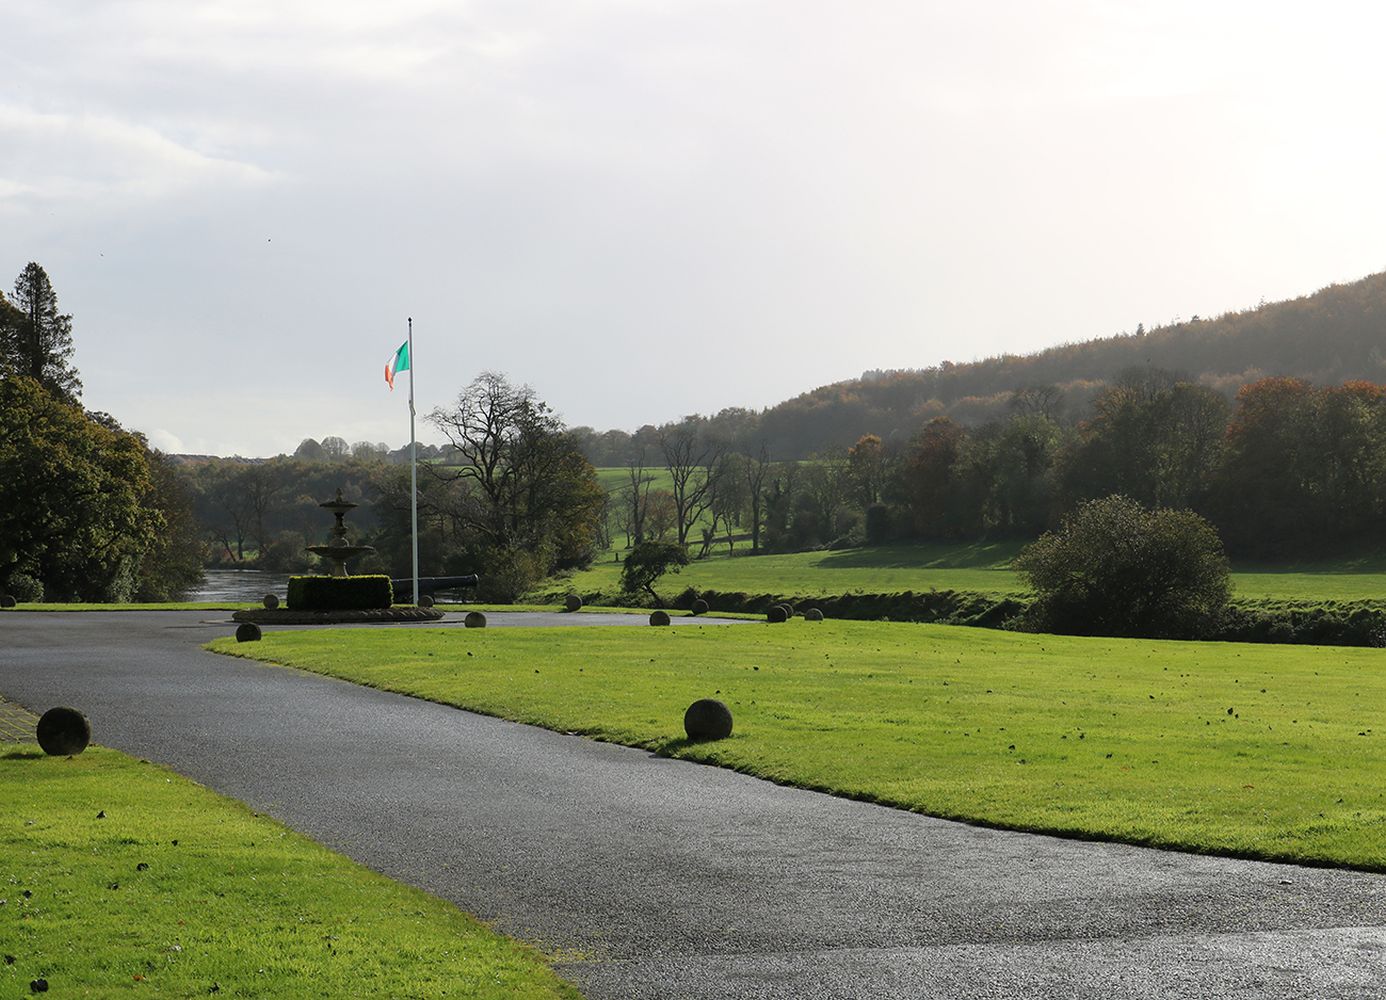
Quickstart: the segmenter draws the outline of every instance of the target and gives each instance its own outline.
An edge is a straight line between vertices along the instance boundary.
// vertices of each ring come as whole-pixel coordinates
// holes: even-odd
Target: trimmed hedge
[[[347,577],[323,576],[295,576],[288,579],[287,604],[290,610],[320,611],[331,610],[363,610],[389,608],[393,603],[393,592],[390,578],[384,574]]]
[[[1235,642],[1386,647],[1386,600],[1327,601],[1234,598],[1204,639]],[[828,618],[851,620],[883,620],[1039,631],[1027,618],[1031,600],[1027,593],[997,594],[948,590],[891,594],[791,595],[798,606],[812,605]],[[690,610],[698,600],[706,603],[711,611],[766,615],[771,607],[785,602],[785,595],[700,591],[689,587],[668,603],[675,608]],[[639,603],[617,594],[595,592],[584,597],[588,604],[639,607]]]

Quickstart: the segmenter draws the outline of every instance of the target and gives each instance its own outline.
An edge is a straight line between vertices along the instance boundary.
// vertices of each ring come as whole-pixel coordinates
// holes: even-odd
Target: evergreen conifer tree
[[[31,377],[57,398],[76,404],[82,390],[80,379],[71,362],[73,351],[70,315],[59,313],[56,295],[47,273],[38,263],[30,262],[17,277],[12,300],[0,308],[0,363],[6,371]]]

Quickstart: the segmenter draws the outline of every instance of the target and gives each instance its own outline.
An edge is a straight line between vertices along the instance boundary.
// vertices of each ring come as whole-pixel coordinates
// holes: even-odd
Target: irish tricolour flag
[[[385,367],[384,373],[385,379],[391,390],[393,390],[394,378],[400,372],[410,370],[410,359],[409,344],[407,340],[399,348]]]

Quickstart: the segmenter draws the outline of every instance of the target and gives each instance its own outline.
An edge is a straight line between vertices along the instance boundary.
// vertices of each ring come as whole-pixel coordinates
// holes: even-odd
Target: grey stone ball
[[[259,641],[262,637],[262,632],[259,626],[252,622],[244,622],[238,626],[235,636],[238,643],[243,642]]]
[[[656,610],[650,615],[649,624],[653,626],[667,626],[671,624],[671,619],[667,612],[660,610]]]
[[[782,602],[781,606],[785,609],[786,619],[794,617],[795,611],[793,605],[786,602]]]
[[[787,613],[783,605],[773,605],[768,609],[767,616],[767,621],[771,623],[782,623],[787,621],[788,617]]]
[[[684,717],[684,725],[687,736],[690,740],[698,741],[723,739],[730,736],[733,728],[733,719],[730,710],[723,702],[713,699],[700,699],[689,706]]]
[[[15,607],[17,603],[16,599],[11,594],[0,595],[0,608],[10,609]]]
[[[464,626],[467,628],[482,628],[486,627],[487,621],[485,615],[478,611],[472,611],[467,614],[464,619]]]
[[[67,707],[54,707],[45,712],[37,723],[37,739],[44,752],[50,755],[63,756],[79,754],[89,745],[91,737],[90,723],[82,713],[75,709]]]
[[[710,609],[708,602],[704,599],[698,598],[691,604],[691,613],[694,615],[700,615],[708,613]]]
[[[434,596],[425,594],[420,596],[419,603],[419,607],[426,608],[434,607],[435,601]]]
[[[813,622],[820,622],[824,620],[824,616],[821,610],[816,608],[811,608],[804,612],[804,617],[806,621]]]
[[[581,597],[575,594],[570,594],[566,596],[564,603],[565,610],[571,613],[579,611],[583,606],[583,602]]]
[[[274,610],[278,608],[280,604],[279,598],[273,594],[266,594],[262,601],[263,607],[268,610]]]

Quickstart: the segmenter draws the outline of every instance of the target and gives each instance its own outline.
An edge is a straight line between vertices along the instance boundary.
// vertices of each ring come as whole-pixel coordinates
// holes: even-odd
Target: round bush
[[[486,627],[487,621],[485,615],[478,611],[472,611],[467,614],[464,619],[464,626],[467,628],[482,628]]]
[[[425,594],[420,596],[419,603],[419,607],[426,608],[432,608],[435,604],[434,596]]]
[[[259,641],[262,637],[262,632],[260,628],[257,624],[250,622],[246,622],[239,625],[236,631],[235,635],[237,642],[246,642]]]
[[[806,621],[813,622],[820,622],[824,620],[824,616],[821,610],[816,608],[810,608],[804,612],[804,617]]]
[[[1115,495],[1085,503],[1064,518],[1058,530],[1046,533],[1016,556],[1013,564],[1037,595],[1029,616],[1041,630],[1061,633],[1166,638],[1193,638],[1208,633],[1222,613],[1230,593],[1228,561],[1215,528],[1199,515],[1189,510],[1147,509],[1131,498]]]
[[[703,599],[699,598],[694,600],[691,606],[691,613],[696,616],[708,613],[710,609],[708,602]]]
[[[773,605],[768,609],[767,616],[767,621],[773,623],[782,623],[787,621],[788,617],[787,613],[783,605]]]
[[[671,622],[670,616],[664,610],[656,610],[650,615],[649,624],[653,626],[668,626]]]
[[[0,608],[10,609],[15,607],[17,603],[16,599],[11,595],[7,593],[7,594],[0,595]]]
[[[564,603],[566,611],[572,613],[579,611],[583,606],[583,601],[577,594],[570,594],[566,596]]]
[[[733,728],[733,718],[729,709],[723,702],[713,699],[700,699],[689,706],[684,717],[684,726],[688,739],[698,741],[723,739],[730,736]]]
[[[82,713],[70,707],[54,707],[45,712],[37,724],[37,739],[44,752],[50,755],[63,756],[79,754],[89,745],[91,737],[90,723]]]
[[[274,610],[278,609],[280,602],[279,598],[273,594],[266,594],[263,599],[262,603],[264,608],[268,610]]]
[[[10,576],[5,586],[5,592],[11,595],[18,603],[35,603],[44,601],[45,593],[43,584],[36,578],[26,573],[20,572],[13,572]]]

